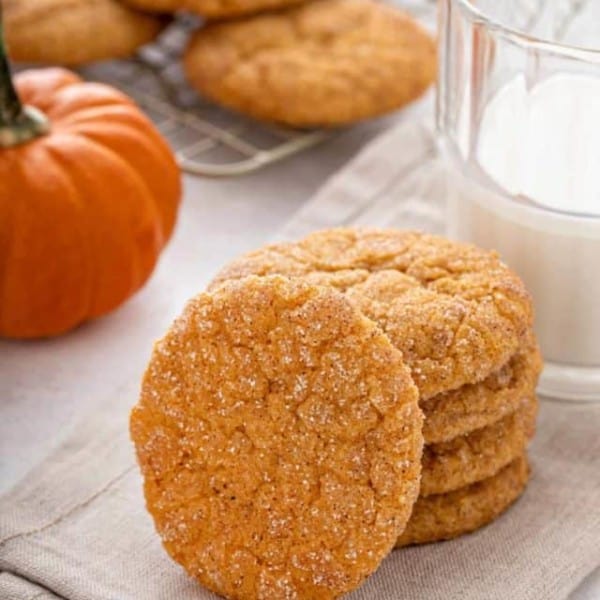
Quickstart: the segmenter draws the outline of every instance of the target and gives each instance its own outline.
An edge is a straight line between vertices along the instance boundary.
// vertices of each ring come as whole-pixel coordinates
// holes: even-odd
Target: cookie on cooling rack
[[[130,426],[144,480],[146,502],[167,552],[206,587],[228,598],[334,598],[360,584],[391,550],[409,518],[419,489],[422,415],[418,407],[418,394],[401,356],[378,327],[335,290],[276,276],[248,278],[228,283],[191,301],[164,338],[156,345],[143,382],[139,403],[132,411]]]
[[[132,10],[116,0],[3,0],[5,32],[10,54],[14,60],[23,62],[76,65],[99,60],[128,57],[139,47],[153,40],[164,26],[165,20]]]
[[[306,4],[237,21],[211,25],[198,31],[192,38],[184,57],[184,68],[189,81],[201,94],[226,107],[262,120],[278,122],[296,127],[333,126],[355,122],[396,110],[420,96],[434,80],[436,69],[436,55],[434,40],[416,21],[396,8],[371,0],[317,0]]]
[[[518,276],[503,263],[496,254],[468,244],[454,242],[441,237],[412,231],[338,228],[316,232],[297,242],[270,245],[242,256],[224,268],[211,285],[218,286],[219,282],[251,275],[279,274],[333,287],[341,291],[367,316],[379,324],[395,346],[401,350],[420,392],[422,402],[436,395],[481,381],[502,367],[530,340],[533,314],[532,300]]]
[[[174,12],[178,10],[185,10],[193,12],[209,19],[219,19],[236,17],[274,9],[278,9],[301,3],[306,0],[126,0],[127,4],[140,9],[159,12]]]
[[[419,498],[414,507],[412,515],[405,530],[398,540],[397,547],[451,539],[476,530],[490,523],[502,514],[522,494],[528,481],[530,472],[526,456],[523,455],[505,467],[494,476],[450,493]]]

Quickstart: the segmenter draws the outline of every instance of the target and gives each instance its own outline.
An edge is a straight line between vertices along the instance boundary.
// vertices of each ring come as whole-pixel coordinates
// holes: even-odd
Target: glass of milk
[[[440,0],[440,68],[437,105],[437,123],[443,151],[456,182],[448,204],[449,235],[495,249],[522,276],[533,296],[536,309],[536,330],[546,363],[539,390],[542,394],[560,399],[600,401],[600,0]]]

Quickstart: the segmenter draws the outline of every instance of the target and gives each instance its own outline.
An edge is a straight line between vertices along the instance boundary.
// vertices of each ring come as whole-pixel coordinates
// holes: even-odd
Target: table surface
[[[30,342],[0,341],[0,494],[14,485],[76,426],[78,420],[116,394],[131,393],[131,405],[135,402],[135,390],[155,339],[160,335],[188,298],[200,290],[224,262],[236,255],[266,242],[320,185],[379,131],[390,124],[381,120],[339,133],[319,146],[254,174],[235,179],[220,180],[186,177],[184,199],[176,232],[153,277],[144,289],[120,309],[110,315],[53,340]],[[595,573],[573,596],[573,600],[600,599],[600,573]],[[400,118],[410,118],[415,112],[408,111]]]

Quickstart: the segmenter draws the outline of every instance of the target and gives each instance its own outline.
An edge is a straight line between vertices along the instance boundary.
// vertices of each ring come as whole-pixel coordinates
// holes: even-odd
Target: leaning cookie
[[[224,106],[259,119],[298,127],[333,126],[354,122],[398,109],[422,94],[434,80],[436,69],[435,44],[430,35],[408,15],[395,8],[370,0],[318,0],[282,11],[260,15],[244,20],[207,26],[195,34],[185,54],[184,67],[189,82],[203,95]]]
[[[421,395],[421,401],[468,384],[480,382],[507,363],[530,340],[533,314],[531,298],[519,277],[502,262],[497,255],[468,244],[454,242],[441,237],[412,231],[338,228],[316,232],[297,242],[269,245],[236,259],[222,270],[211,285],[218,286],[220,282],[250,275],[280,274],[336,288],[341,291],[367,316],[379,324],[395,346],[401,350]]]
[[[488,524],[499,516],[522,494],[528,481],[530,472],[526,457],[524,455],[505,467],[497,474],[485,480],[447,494],[424,497],[420,497],[415,506],[410,520],[404,532],[398,539],[396,547],[446,540],[474,531]]]
[[[513,413],[505,417],[496,423],[446,442],[425,446],[422,462],[422,475],[420,495],[427,496],[447,493],[492,476],[523,453],[525,448],[535,432],[535,425],[538,408],[538,400],[533,394]]]
[[[191,11],[209,19],[217,19],[237,17],[243,15],[247,15],[268,10],[283,8],[294,4],[298,4],[305,0],[126,0],[126,3],[136,8],[156,12],[174,12],[180,10]]]
[[[540,351],[532,334],[530,340],[507,363],[480,382],[463,386],[457,389],[439,394],[421,401],[420,405],[426,417],[423,429],[423,435],[427,444],[445,442],[470,432],[487,426],[498,421],[516,410],[522,402],[533,394],[542,368],[542,359]]]
[[[127,57],[139,47],[153,40],[165,25],[162,19],[132,10],[115,0],[4,0],[5,31],[10,53],[14,60],[25,62],[76,65],[99,60]]]
[[[378,327],[359,312],[341,293],[277,276],[235,281],[193,299],[164,338],[156,344],[143,384],[139,402],[132,412],[130,426],[143,476],[146,502],[167,552],[206,587],[228,598],[333,598],[360,585],[390,551],[407,522],[419,491],[422,413],[418,407],[418,394],[400,354]]]

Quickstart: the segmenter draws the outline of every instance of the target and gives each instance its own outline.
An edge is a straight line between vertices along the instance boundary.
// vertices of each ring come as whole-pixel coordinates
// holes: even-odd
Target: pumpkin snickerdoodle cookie
[[[522,494],[528,481],[530,472],[526,457],[525,454],[505,467],[495,475],[484,480],[446,494],[420,497],[415,506],[410,520],[405,530],[398,540],[397,547],[451,539],[478,529],[488,524],[499,516]]]
[[[332,126],[353,122],[393,111],[420,96],[434,80],[436,68],[435,44],[429,34],[407,14],[373,0],[317,0],[299,6],[242,20],[208,26],[195,34],[185,54],[184,66],[188,81],[204,95],[224,106],[259,119],[278,122],[297,127]]]
[[[495,423],[515,410],[534,393],[542,366],[541,354],[535,340],[531,339],[507,363],[480,382],[466,385],[448,392],[442,393],[421,401],[420,405],[426,417],[423,429],[425,443],[430,444],[449,441],[459,436]]]
[[[420,496],[427,496],[447,493],[490,477],[522,454],[529,441],[534,435],[539,402],[535,396],[531,396],[513,413],[505,417],[496,423],[446,442],[425,446],[422,461],[422,474]]]
[[[134,7],[144,10],[160,12],[174,12],[178,10],[188,10],[210,19],[230,18],[275,9],[283,8],[294,4],[298,4],[305,0],[126,0],[126,3]]]
[[[129,56],[139,47],[153,40],[165,25],[162,19],[132,10],[116,0],[3,0],[5,28],[7,41],[12,58],[18,61],[77,65],[98,60],[117,58]]]
[[[404,528],[418,494],[422,440],[418,393],[402,357],[381,330],[335,290],[277,276],[233,281],[192,300],[164,338],[156,344],[143,384],[139,402],[132,412],[130,426],[143,476],[147,506],[169,554],[208,588],[229,598],[333,598],[357,586],[378,566]]]
[[[409,231],[341,228],[316,232],[297,242],[270,245],[245,255],[226,266],[212,283],[213,288],[227,280],[253,275],[280,274],[334,287],[342,292],[367,316],[379,324],[395,346],[401,350],[419,390],[422,401],[465,385],[479,382],[504,366],[530,339],[533,313],[531,298],[520,279],[495,254],[467,244],[453,242],[437,236]]]

